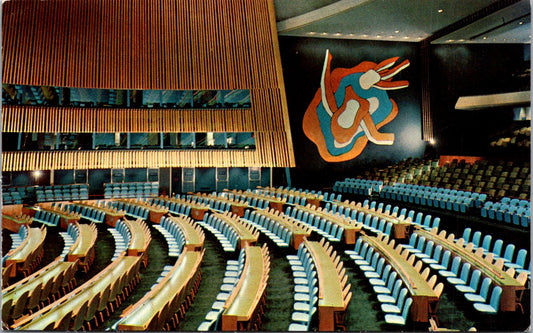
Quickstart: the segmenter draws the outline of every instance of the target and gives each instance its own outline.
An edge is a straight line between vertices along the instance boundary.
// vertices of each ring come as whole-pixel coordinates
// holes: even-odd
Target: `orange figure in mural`
[[[392,145],[394,141],[394,133],[379,133],[379,129],[394,119],[398,113],[398,107],[394,100],[390,99],[386,91],[404,88],[408,86],[408,81],[392,81],[392,77],[410,64],[406,59],[398,65],[393,67],[398,57],[388,59],[378,64],[366,61],[352,68],[337,68],[331,71],[331,63],[332,57],[328,50],[325,57],[320,86],[304,115],[303,130],[307,137],[317,145],[319,152],[323,159],[329,162],[340,162],[350,160],[360,155],[369,141],[379,145]]]

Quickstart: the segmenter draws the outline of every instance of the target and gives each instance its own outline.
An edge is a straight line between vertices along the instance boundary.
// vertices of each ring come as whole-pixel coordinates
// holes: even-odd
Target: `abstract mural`
[[[409,61],[405,60],[395,66],[399,57],[389,58],[377,64],[369,61],[364,61],[352,68],[338,68],[331,70],[332,55],[327,49],[322,72],[320,86],[305,113],[303,121],[303,129],[306,136],[316,144],[322,158],[328,162],[341,162],[353,159],[361,154],[369,141],[378,145],[392,145],[394,141],[394,133],[383,133],[378,130],[393,120],[398,115],[398,107],[395,101],[388,96],[387,90],[394,90],[408,87],[409,82],[405,80],[392,81],[393,76],[410,65]]]

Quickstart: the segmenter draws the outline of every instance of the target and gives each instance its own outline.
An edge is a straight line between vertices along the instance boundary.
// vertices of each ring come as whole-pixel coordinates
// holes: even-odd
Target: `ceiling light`
[[[409,39],[411,37],[407,36],[404,36],[403,39]]]
[[[376,38],[381,38],[381,35],[376,35]]]
[[[328,33],[326,32],[322,32],[321,35],[328,35]]]
[[[363,34],[360,36],[365,38],[369,36],[366,34]]]
[[[353,33],[351,33],[347,36],[352,36],[352,37],[356,35]]]
[[[313,31],[311,31],[307,33],[310,35],[313,35],[317,33]]]
[[[482,38],[485,40],[488,38],[485,36]]]
[[[341,36],[343,34],[339,32],[338,32],[333,35],[337,36]]]
[[[42,172],[39,170],[37,170],[33,172],[33,175],[35,179],[39,179],[42,175]]]
[[[445,42],[449,43],[454,42],[454,40],[452,39],[450,39]]]
[[[395,33],[399,33],[400,31],[399,30],[395,30]]]
[[[521,21],[520,20],[519,25],[521,25],[525,22]]]
[[[439,9],[438,12],[438,13],[442,13],[445,11],[443,9]]]

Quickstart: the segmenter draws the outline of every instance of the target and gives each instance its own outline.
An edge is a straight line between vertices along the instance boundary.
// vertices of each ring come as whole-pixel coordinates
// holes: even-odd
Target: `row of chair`
[[[131,239],[131,232],[125,222],[119,219],[116,223],[115,228],[110,228],[106,229],[112,234],[115,242],[115,250],[113,256],[111,260],[115,260],[124,252],[128,249]]]
[[[222,246],[225,252],[234,252],[237,247],[239,238],[238,234],[232,227],[227,224],[221,219],[217,217],[212,214],[205,214],[203,221],[196,221],[200,225],[211,232],[218,240]]]
[[[145,220],[147,220],[149,216],[150,211],[146,208],[136,204],[120,201],[112,201],[108,203],[111,207],[116,208],[119,210],[121,210],[125,211],[126,215],[133,217],[135,219],[139,218]]]
[[[308,250],[305,246],[305,243],[301,243],[299,247],[296,255],[286,255],[291,267],[294,281],[294,293],[293,312],[291,316],[291,323],[288,329],[290,331],[309,331],[313,317],[317,311],[318,303],[318,284],[316,267]]]
[[[13,324],[15,320],[32,313],[52,303],[72,290],[76,285],[76,281],[75,277],[77,262],[64,263],[61,258],[58,258],[38,271],[6,289],[3,289],[2,314],[2,321],[9,325]],[[12,295],[18,295],[15,299]]]
[[[253,210],[251,211],[246,209],[244,218],[248,223],[252,225],[272,240],[277,246],[282,247],[288,247],[292,236],[292,232],[286,227],[278,223],[273,219],[269,217],[262,214],[260,210]]]
[[[153,204],[158,205],[166,207],[169,211],[170,213],[185,216],[189,216],[191,208],[190,205],[189,205],[184,202],[177,202],[174,200],[167,200],[162,197],[158,197],[160,198],[155,198],[148,201],[152,203]]]
[[[329,201],[342,201],[342,195],[333,190],[333,192],[324,192],[321,190],[316,191],[307,189],[288,187],[279,186],[278,188],[268,187],[260,187],[255,190],[259,192],[263,191],[267,194],[273,195],[277,193],[282,193],[281,198],[286,198],[288,204],[294,204],[305,205],[307,201],[303,200],[307,196],[314,196],[318,197],[322,196],[322,201],[328,202]],[[300,202],[298,204],[298,197]]]
[[[39,209],[35,211],[35,215],[33,220],[42,224],[49,226],[56,226],[58,225],[60,220],[60,216],[59,215],[49,211]]]
[[[531,220],[531,211],[530,202],[526,200],[511,199],[505,196],[500,202],[486,201],[481,209],[481,216],[487,218],[494,220],[528,228]]]
[[[160,224],[153,224],[154,228],[161,232],[165,238],[168,246],[168,253],[169,257],[179,257],[185,243],[185,237],[178,223],[176,223],[171,219],[167,217],[163,217],[160,221]]]
[[[343,236],[344,231],[344,227],[334,221],[340,218],[340,214],[335,215],[326,213],[319,207],[315,214],[312,212],[316,210],[308,206],[304,207],[300,207],[296,206],[292,207],[286,207],[285,214],[302,222],[314,231],[331,242],[340,242]],[[332,215],[327,219],[319,215],[319,214]]]
[[[246,202],[249,206],[260,209],[266,209],[269,205],[269,199],[268,201],[269,196],[265,196],[264,198],[259,198],[255,196],[259,195],[249,190],[246,191],[226,192],[223,193],[226,197],[235,201],[242,201]]]
[[[227,263],[222,285],[220,287],[220,292],[217,294],[216,299],[210,310],[206,315],[204,321],[199,326],[197,330],[200,331],[220,330],[220,319],[221,315],[224,310],[224,305],[241,277],[246,260],[245,249],[241,249],[237,260],[228,260]]]
[[[503,256],[501,255],[504,243],[501,239],[497,239],[491,246],[492,239],[492,235],[488,234],[484,235],[481,241],[482,231],[476,231],[472,234],[471,228],[465,228],[463,232],[462,237],[465,243],[472,243],[474,251],[481,247],[485,256],[489,256],[494,260],[502,259],[505,267],[515,269],[517,273],[526,272],[529,276],[531,264],[529,260],[528,268],[525,267],[527,255],[527,249],[520,249],[517,254],[516,258],[514,258],[515,245],[511,243],[507,244]]]
[[[99,210],[95,207],[89,207],[84,205],[70,204],[63,204],[62,207],[70,212],[78,213],[83,218],[91,222],[98,223],[102,223],[105,221],[106,213],[103,211]]]
[[[60,235],[63,239],[64,243],[64,247],[62,252],[60,255],[64,260],[70,251],[72,246],[75,244],[76,240],[79,236],[79,232],[80,232],[76,224],[69,223],[67,227],[67,232],[62,232],[64,231],[59,232]]]
[[[159,190],[159,182],[135,182],[133,183],[104,183],[104,196],[106,199],[117,198],[140,198],[157,197]]]
[[[11,233],[10,236],[12,240],[11,249],[12,250],[16,249],[17,248],[22,245],[23,241],[28,237],[28,227],[25,225],[21,225],[18,232],[16,233]]]
[[[358,239],[353,250],[346,250],[345,253],[350,257],[363,273],[372,287],[377,299],[380,303],[381,309],[385,314],[385,323],[396,325],[405,325],[407,321],[412,300],[408,295],[408,289],[404,286],[404,283],[395,270],[379,252],[375,251],[374,247],[360,238]],[[405,251],[400,244],[395,250],[401,253],[402,257],[426,280],[430,288],[434,289],[436,295],[440,298],[443,288],[442,282],[435,286],[437,279],[436,275],[429,277],[429,267],[420,273],[423,264],[422,259]],[[376,239],[394,248],[395,241],[386,236],[381,236]],[[436,309],[432,309],[431,315],[436,315]]]
[[[347,178],[342,181],[336,181],[332,188],[334,192],[351,193],[361,195],[368,195],[374,193],[379,193],[384,184],[384,182],[380,180],[358,179],[352,178]]]
[[[287,202],[287,204],[296,205],[306,205],[306,199],[304,195],[299,195],[299,193],[291,193],[283,189],[279,191],[275,189],[265,188],[257,188],[253,191],[256,193],[265,195],[274,196],[280,200],[283,200]]]
[[[4,205],[8,205],[21,204],[23,203],[23,199],[20,194],[21,193],[15,192],[2,192],[2,200]]]

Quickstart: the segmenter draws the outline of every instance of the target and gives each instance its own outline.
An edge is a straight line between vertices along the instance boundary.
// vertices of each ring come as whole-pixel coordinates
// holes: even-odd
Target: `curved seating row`
[[[177,223],[175,223],[172,219],[164,216],[161,220],[159,225],[153,225],[164,237],[167,243],[168,247],[168,253],[169,257],[179,257],[180,254],[185,244],[185,236],[182,230]]]
[[[344,239],[348,239],[344,236],[345,230],[349,229],[355,232],[361,228],[353,222],[337,213],[333,214],[323,210],[321,207],[311,206],[308,204],[305,206],[299,206],[287,207],[284,214],[302,222],[313,231],[332,242],[339,242]]]
[[[224,196],[235,201],[242,201],[246,202],[249,206],[260,209],[264,209],[268,207],[271,202],[282,202],[275,197],[276,196],[271,196],[254,193],[253,191],[249,190],[243,191],[239,190],[239,191],[235,190],[231,191],[226,190],[221,194]]]
[[[235,288],[241,277],[245,265],[246,255],[245,249],[244,248],[239,251],[239,256],[237,260],[228,260],[223,280],[223,283],[220,288],[220,292],[217,294],[215,302],[212,305],[211,310],[207,313],[203,322],[198,326],[198,331],[205,331],[220,330],[220,320],[226,302]]]
[[[33,274],[2,290],[2,321],[7,324],[10,325],[23,316],[40,309],[70,291],[75,284],[75,273],[77,269],[77,262],[65,262],[59,257],[48,265]]]
[[[64,242],[64,245],[62,253],[60,255],[61,258],[65,259],[75,243],[79,236],[80,233],[77,222],[76,224],[69,224],[66,232],[59,232],[59,234],[62,238]]]
[[[268,248],[265,243],[262,247],[246,245],[244,247],[245,253],[245,263],[238,281],[225,302],[221,320],[221,330],[226,331],[261,331],[262,319],[265,310],[266,296],[266,289],[269,278],[270,268],[270,256]]]
[[[17,247],[9,251],[3,259],[3,265],[7,267],[13,264],[14,265],[11,271],[10,279],[21,275],[25,277],[31,274],[40,263],[44,253],[44,243],[47,233],[47,229],[43,226],[40,228],[28,228],[26,237],[22,241]]]
[[[237,249],[238,241],[238,235],[236,231],[227,224],[221,219],[217,217],[213,214],[204,214],[204,221],[196,221],[200,225],[211,232],[218,240],[222,246],[225,252],[233,252]]]
[[[39,202],[59,201],[78,200],[87,200],[89,195],[88,194],[88,190],[89,186],[86,184],[75,184],[71,185],[63,185],[43,186],[35,188],[36,201]]]
[[[531,219],[531,208],[530,201],[526,200],[512,199],[508,197],[504,197],[498,202],[486,201],[481,209],[481,216],[487,218],[523,227],[528,229]]]
[[[198,290],[201,279],[201,271],[200,266],[202,262],[205,250],[197,251],[191,251],[184,249],[179,258],[165,276],[148,292],[137,302],[131,305],[124,310],[120,316],[121,317],[113,326],[118,328],[118,330],[140,330],[159,331],[170,328],[170,321],[173,328],[183,316],[191,304]]]
[[[263,215],[261,210],[251,210],[253,211],[246,210],[244,218],[246,221],[264,234],[272,240],[277,246],[282,247],[287,247],[291,244],[292,233],[291,229],[284,224],[281,223],[276,219]]]
[[[113,261],[115,260],[128,249],[131,239],[131,232],[126,224],[123,220],[119,220],[116,224],[115,228],[109,228],[107,229],[112,235],[115,241],[115,250],[113,256],[111,260]]]
[[[98,232],[95,223],[87,224],[80,224],[76,222],[75,227],[79,232],[77,237],[70,247],[66,257],[68,261],[78,261],[78,269],[86,273],[94,261],[96,253],[95,249],[97,236]],[[70,227],[72,224],[69,224]]]
[[[65,204],[61,206],[70,212],[79,213],[81,217],[91,222],[98,223],[104,223],[106,215],[105,211],[100,210],[95,207],[92,207],[84,205],[79,205],[75,203],[71,204]]]
[[[347,193],[351,193],[361,195],[368,195],[372,193],[379,193],[385,182],[379,180],[357,179],[351,178],[347,178],[342,181],[336,181],[333,186],[332,190],[335,192]]]
[[[265,193],[271,195],[276,195],[280,198],[285,198],[288,204],[305,205],[311,201],[322,201],[326,202],[331,201],[339,201],[342,199],[342,195],[337,193],[311,190],[299,188],[299,189],[287,187],[279,186],[278,188],[270,187],[257,187],[254,191],[261,193]]]
[[[375,292],[393,295],[395,301],[397,301],[398,294],[397,278],[401,280],[413,302],[413,310],[410,318],[417,322],[427,322],[429,318],[436,317],[436,311],[443,287],[443,283],[435,286],[436,276],[429,277],[430,269],[428,268],[421,272],[424,260],[428,258],[423,255],[412,255],[399,243],[395,248],[395,240],[381,235],[377,237],[361,236],[361,244],[356,244],[355,250],[346,252],[365,273]],[[402,305],[392,309],[385,307],[386,310],[391,310],[393,317],[386,317],[387,322],[393,324],[405,324],[407,317],[398,318]],[[381,264],[380,258],[386,259]],[[383,296],[377,300],[384,300]],[[402,312],[402,315],[410,314]],[[394,289],[397,289],[394,296]]]
[[[117,198],[143,198],[154,197],[158,195],[159,189],[159,182],[134,182],[132,183],[104,183],[104,196],[106,199]]]
[[[451,277],[455,279],[449,281],[450,283],[465,284],[471,272],[471,267],[481,271],[481,274],[495,284],[502,288],[502,301],[499,305],[499,309],[503,311],[516,311],[517,307],[516,292],[524,289],[524,284],[515,277],[516,273],[514,268],[507,269],[504,265],[504,258],[499,258],[494,261],[494,255],[485,248],[479,246],[475,251],[473,242],[466,243],[462,238],[455,241],[455,236],[451,234],[446,237],[446,232],[442,231],[438,234],[436,232],[429,232],[422,230],[418,230],[414,233],[417,234],[419,240],[416,249],[406,246],[412,253],[421,253],[425,243],[427,244],[423,251],[423,255],[433,258],[436,262],[432,262],[429,266],[433,269],[438,270],[439,274],[444,278]],[[430,246],[436,245],[435,252],[440,251],[442,254],[440,258],[433,251]],[[528,276],[525,272],[521,276]]]
[[[307,281],[299,280],[294,282],[303,282],[304,286],[296,287],[295,303],[304,302],[308,305],[303,304],[293,305],[296,309],[292,316],[293,323],[289,326],[289,330],[307,330],[313,318],[314,311],[318,311],[318,330],[322,331],[345,330],[345,319],[346,311],[352,295],[351,286],[347,281],[348,277],[339,256],[330,244],[323,237],[320,242],[306,240],[299,246],[306,247],[298,256],[286,256],[295,273],[294,277],[307,279]],[[316,271],[318,283],[318,288],[313,284],[314,273],[308,270]],[[318,296],[318,307],[313,310],[314,296]],[[303,272],[305,276],[300,273],[297,271]]]
[[[502,253],[504,242],[500,239],[498,239],[492,244],[492,235],[487,234],[483,236],[481,231],[472,232],[471,228],[465,228],[462,235],[463,243],[472,243],[474,252],[479,248],[483,248],[483,254],[486,256],[490,255],[494,261],[503,258],[504,266],[508,268],[514,268],[518,274],[524,272],[530,276],[531,260],[527,261],[530,265],[526,268],[527,249],[522,249],[519,250],[515,259],[514,258],[515,245],[511,243],[507,244],[502,257]],[[484,239],[481,239],[482,235]],[[460,240],[456,240],[457,243]]]
[[[164,206],[168,209],[170,213],[178,215],[189,216],[191,209],[190,203],[185,200],[178,198],[159,197],[157,198],[151,199],[151,202],[156,205]]]
[[[109,206],[115,208],[119,210],[122,210],[129,216],[136,219],[139,218],[145,220],[149,219],[149,213],[150,213],[149,209],[140,206],[133,203],[131,203],[120,201],[108,201],[107,204]]]
[[[30,315],[22,318],[11,325],[11,329],[34,330],[80,330],[83,324],[89,321],[93,321],[95,326],[116,309],[124,299],[124,295],[128,293],[131,287],[139,281],[140,257],[122,255],[89,280],[61,298]]]
[[[35,212],[34,221],[49,226],[58,226],[60,221],[60,215],[57,214],[53,212],[45,210],[37,209]]]

